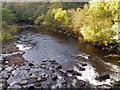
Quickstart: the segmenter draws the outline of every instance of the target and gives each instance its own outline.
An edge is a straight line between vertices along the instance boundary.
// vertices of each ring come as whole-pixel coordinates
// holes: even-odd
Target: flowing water
[[[62,65],[64,70],[69,69],[74,69],[74,70],[79,72],[82,73],[82,76],[78,76],[77,78],[81,80],[83,80],[90,83],[90,84],[97,85],[101,85],[106,84],[111,85],[112,82],[120,80],[119,75],[120,72],[119,71],[120,68],[118,63],[117,60],[116,60],[112,58],[105,58],[104,56],[106,55],[106,51],[103,51],[99,49],[99,48],[84,42],[82,40],[79,42],[71,37],[55,31],[43,29],[38,27],[39,28],[27,28],[20,34],[20,38],[19,39],[15,44],[19,49],[20,50],[25,52],[23,55],[23,57],[27,60],[35,63],[39,63],[43,60],[55,60]],[[106,72],[110,74],[110,79],[108,79],[105,81],[101,81],[101,82],[95,79],[95,77],[104,72],[105,72]],[[83,71],[79,70],[79,67],[84,63],[88,64],[86,65],[88,66],[84,66],[85,70]]]

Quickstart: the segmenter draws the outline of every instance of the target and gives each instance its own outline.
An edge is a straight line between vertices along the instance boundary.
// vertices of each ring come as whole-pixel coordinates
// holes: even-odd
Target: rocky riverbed
[[[119,68],[120,68],[118,64],[109,62],[106,62],[107,59],[103,59],[102,56],[103,52],[96,48],[90,45],[87,45],[83,43],[79,43],[72,39],[68,36],[55,32],[38,28],[39,32],[34,32],[28,29],[31,29],[29,28],[28,27],[27,31],[22,32],[18,37],[13,43],[6,44],[3,48],[3,53],[1,54],[0,67],[0,88],[9,89],[14,88],[19,89],[30,88],[28,89],[39,88],[108,88],[106,89],[115,88],[119,88],[120,84],[119,73]],[[37,28],[31,28],[32,30]]]
[[[1,79],[0,78],[1,85],[0,83],[1,88],[32,88],[30,89],[37,88],[90,88],[94,86],[89,84],[89,83],[82,80],[77,79],[76,75],[77,76],[81,76],[82,75],[78,72],[70,69],[66,71],[62,70],[62,65],[61,65],[54,60],[44,60],[38,64],[34,63],[35,62],[30,62],[26,61],[19,66],[13,65],[12,66],[4,65],[4,66],[0,73]]]

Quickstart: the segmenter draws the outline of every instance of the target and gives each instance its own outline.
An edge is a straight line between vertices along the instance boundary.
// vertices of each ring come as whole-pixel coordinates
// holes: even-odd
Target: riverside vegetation
[[[120,50],[119,44],[118,44],[116,39],[113,38],[117,35],[118,25],[118,7],[119,3],[117,0],[116,2],[112,1],[107,1],[109,2],[90,2],[92,3],[84,2],[71,2],[47,2],[45,3],[41,2],[37,3],[31,2],[18,2],[14,3],[14,2],[5,3],[1,4],[3,5],[2,10],[2,32],[3,30],[2,36],[2,40],[4,41],[8,41],[13,38],[13,35],[18,32],[17,26],[16,23],[24,22],[27,23],[32,24],[36,24],[42,26],[48,27],[50,29],[55,29],[59,31],[60,30],[67,34],[69,33],[70,35],[74,36],[79,40],[81,40],[82,37],[85,41],[99,46],[104,47],[112,51],[116,51],[114,52],[119,54]]]

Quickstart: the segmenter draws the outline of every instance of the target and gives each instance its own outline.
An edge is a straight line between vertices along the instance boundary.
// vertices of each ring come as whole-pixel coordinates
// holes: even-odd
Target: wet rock
[[[110,75],[106,73],[103,73],[101,74],[97,77],[94,79],[101,81],[105,80],[110,78]]]
[[[46,69],[48,67],[44,66],[41,65],[40,68],[42,69]]]
[[[71,73],[75,71],[72,69],[67,69],[66,72]]]
[[[52,75],[51,79],[56,80],[58,79],[57,75],[53,76]]]
[[[58,65],[58,63],[56,62],[51,62],[51,64]]]
[[[99,85],[95,87],[98,88],[105,88],[106,90],[110,90],[111,88],[111,86],[106,84],[102,84],[104,85]]]
[[[61,70],[58,71],[64,76],[67,76],[68,75],[65,71]]]
[[[52,75],[48,74],[45,74],[44,77],[46,78],[48,78]]]
[[[42,77],[40,75],[37,79],[37,81],[42,81]]]
[[[8,79],[10,77],[10,73],[7,73],[7,71],[3,71],[0,73],[0,77],[1,75],[4,79]]]
[[[26,85],[28,82],[28,80],[23,80],[19,83],[22,85]]]
[[[47,62],[47,59],[46,59],[41,62]]]
[[[76,86],[79,86],[77,87],[81,86],[80,87],[85,86],[85,81],[81,80],[77,80]]]
[[[30,72],[35,72],[33,73],[37,72],[40,72],[42,70],[39,68],[32,68],[31,67]]]
[[[46,84],[49,86],[51,86],[53,84],[50,82]]]
[[[62,65],[59,65],[55,68],[58,69],[62,69]]]
[[[47,65],[47,63],[41,63],[41,65]]]
[[[32,79],[37,79],[39,77],[37,75],[33,74],[33,75],[29,77]]]
[[[35,87],[41,89],[41,83],[36,82],[35,86],[37,86]]]
[[[0,61],[0,64],[4,64],[4,60],[2,58]]]
[[[28,66],[22,66],[18,69],[21,70],[30,70],[30,67]]]
[[[82,66],[87,66],[87,64],[85,63],[83,63]]]
[[[10,62],[6,61],[5,60],[5,64],[8,64]]]
[[[115,87],[119,87],[120,89],[120,81],[118,81],[114,83],[113,86]]]
[[[75,76],[81,76],[81,73],[77,72],[78,71],[74,71],[71,73]]]
[[[57,62],[54,60],[49,60],[49,62]]]
[[[29,66],[34,66],[34,64],[30,63],[29,62]]]
[[[80,67],[79,70],[81,71],[85,71],[85,68]]]
[[[42,82],[47,80],[48,79],[44,77],[46,76],[41,76],[42,79],[40,81]]]
[[[12,66],[10,67],[5,68],[5,71],[10,72],[14,69]]]

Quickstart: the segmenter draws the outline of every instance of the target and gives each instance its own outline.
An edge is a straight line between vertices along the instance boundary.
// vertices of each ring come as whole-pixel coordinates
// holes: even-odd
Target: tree
[[[2,21],[4,21],[8,24],[13,24],[16,20],[16,18],[15,15],[12,13],[13,12],[5,8],[2,8]]]

